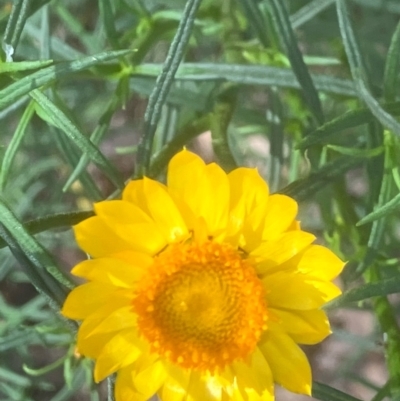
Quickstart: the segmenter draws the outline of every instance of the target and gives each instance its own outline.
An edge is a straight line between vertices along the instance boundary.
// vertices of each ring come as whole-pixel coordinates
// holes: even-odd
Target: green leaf
[[[343,155],[361,157],[368,158],[372,158],[377,156],[383,153],[384,149],[383,145],[375,148],[369,149],[350,148],[341,146],[331,145],[327,145],[327,148],[335,151]]]
[[[120,47],[118,39],[118,34],[115,25],[115,17],[113,12],[112,1],[108,0],[99,0],[99,8],[101,19],[102,19],[106,34],[109,41],[113,48],[118,48]]]
[[[315,16],[335,2],[335,0],[313,0],[305,5],[289,18],[293,29],[296,29],[303,25],[310,20],[312,20]]]
[[[224,64],[220,63],[182,63],[179,68],[176,75],[176,79],[194,81],[227,81],[247,85],[274,86],[299,89],[300,85],[296,77],[291,69],[268,66],[258,65]],[[357,95],[354,85],[352,81],[321,74],[311,74],[315,87],[319,91],[353,97]],[[159,64],[142,64],[133,68],[132,73],[133,76],[156,76],[160,73],[162,66]]]
[[[18,99],[27,94],[32,90],[54,82],[66,76],[101,64],[116,58],[121,57],[133,51],[130,50],[122,50],[118,51],[111,51],[104,52],[70,62],[64,62],[44,68],[20,79],[0,91],[0,111],[17,101]]]
[[[40,69],[48,66],[52,64],[53,64],[53,60],[40,60],[36,61],[31,61],[13,62],[9,62],[1,63],[0,61],[0,74],[7,73],[12,73],[31,70],[36,69]]]
[[[399,92],[400,80],[399,74],[400,66],[400,22],[399,22],[393,35],[391,41],[390,45],[386,59],[384,76],[383,85],[383,89],[384,97],[387,102],[395,101],[396,96]]]
[[[30,102],[24,112],[19,122],[15,132],[5,152],[0,171],[0,192],[4,190],[8,177],[13,161],[17,153],[25,135],[27,131],[27,127],[31,119],[34,114],[35,106],[34,102]]]
[[[308,135],[296,145],[298,149],[306,149],[312,146],[326,144],[332,138],[334,134],[343,130],[352,128],[375,121],[372,111],[366,108],[359,109],[350,111],[326,123]],[[381,105],[382,109],[395,115],[400,115],[400,102],[396,102],[385,105]]]
[[[364,61],[357,42],[351,23],[348,8],[347,10],[346,0],[336,0],[337,11],[339,23],[340,30],[345,49],[353,78],[359,77],[360,75],[363,81],[367,81],[367,74],[364,65]]]
[[[266,22],[264,18],[262,13],[261,13],[257,2],[253,0],[241,0],[241,3],[244,10],[250,23],[250,27],[256,34],[260,41],[264,47],[268,47],[269,43],[268,32],[266,28]]]
[[[161,72],[158,76],[153,90],[149,98],[144,118],[145,122],[144,133],[139,141],[138,148],[137,172],[136,176],[140,176],[147,173],[150,166],[151,153],[154,137],[163,106],[173,82],[179,66],[184,56],[184,52],[189,41],[193,27],[197,11],[201,3],[201,0],[187,0],[178,28],[170,47],[164,64]]]
[[[276,29],[282,42],[294,72],[301,87],[304,98],[314,116],[319,123],[322,124],[324,119],[322,108],[316,88],[300,51],[292,28],[290,23],[289,16],[283,1],[279,0],[267,0],[270,6],[269,10],[272,15]]]
[[[221,90],[214,105],[213,111],[210,123],[210,127],[212,138],[212,145],[222,168],[226,171],[230,171],[238,166],[231,152],[229,145],[228,128],[234,113],[237,104],[238,92],[237,85],[225,84]]]
[[[30,0],[16,0],[14,2],[4,35],[3,41],[7,58],[7,61],[11,61],[14,53],[19,41],[26,20],[30,14]]]
[[[385,111],[375,98],[371,95],[365,83],[361,78],[362,77],[357,77],[356,81],[357,83],[358,91],[362,100],[363,100],[372,113],[378,120],[382,125],[400,137],[400,124],[392,115]]]
[[[347,291],[335,299],[331,301],[324,306],[324,309],[330,310],[346,306],[352,303],[362,301],[374,297],[381,296],[385,296],[391,294],[400,293],[400,276],[390,278],[381,280],[381,281],[372,283],[368,283]]]
[[[80,212],[61,213],[50,215],[36,219],[28,221],[23,223],[25,228],[29,234],[33,235],[45,231],[57,228],[65,227],[69,227],[75,225],[88,218],[94,216],[94,211],[82,211]],[[0,248],[6,247],[6,243],[0,239]]]
[[[28,375],[37,377],[48,373],[52,371],[57,368],[63,364],[68,355],[67,354],[62,356],[62,357],[51,363],[50,364],[38,369],[29,368],[26,364],[23,364],[22,368]]]
[[[61,390],[52,397],[49,401],[66,401],[71,400],[72,397],[77,394],[82,387],[85,383],[86,379],[86,373],[84,369],[81,364],[78,369],[75,370],[71,383],[64,385]]]
[[[109,128],[112,118],[117,109],[121,107],[121,103],[125,101],[125,97],[120,98],[122,93],[123,93],[125,85],[127,84],[125,77],[120,80],[114,95],[105,111],[100,118],[98,124],[91,135],[90,140],[93,144],[97,145],[101,140]],[[89,157],[84,153],[80,158],[78,163],[75,164],[74,170],[71,174],[64,186],[62,191],[66,192],[73,183],[76,180],[82,175],[90,161]]]
[[[62,270],[60,270],[51,257],[41,245],[28,232],[13,214],[4,201],[0,198],[0,223],[5,227],[0,234],[7,243],[15,256],[18,257],[28,276],[35,280],[34,284],[38,290],[50,297],[56,302],[61,305],[67,292],[66,288],[73,288],[75,285]]]
[[[390,198],[392,192],[393,182],[391,164],[392,164],[391,153],[393,142],[391,139],[392,134],[388,132],[385,132],[384,141],[385,152],[383,169],[380,164],[370,163],[367,170],[370,182],[370,192],[372,192],[371,203],[375,204],[377,199],[378,207],[387,203]],[[352,277],[353,279],[359,276],[367,270],[374,263],[379,252],[382,248],[386,226],[386,219],[380,219],[374,221],[371,228],[367,244],[367,249],[364,257],[361,261]],[[375,196],[374,185],[380,190]],[[375,178],[377,184],[373,185]],[[376,162],[380,163],[380,159]]]
[[[352,157],[342,156],[326,164],[318,170],[312,173],[306,178],[295,181],[279,191],[278,192],[294,198],[299,202],[309,198],[317,192],[341,176],[350,169],[354,168],[361,163],[365,161],[365,157]]]
[[[172,156],[182,149],[190,140],[209,129],[210,125],[211,114],[207,114],[191,122],[186,125],[176,134],[172,140],[165,145],[163,147],[159,152],[153,155],[151,162],[149,173],[149,177],[156,177],[164,170]]]
[[[357,223],[357,227],[374,221],[378,219],[388,215],[394,212],[399,210],[400,204],[400,192],[399,194],[389,201],[382,206],[378,208],[363,218]]]
[[[91,141],[82,133],[79,130],[58,107],[39,90],[33,90],[30,95],[47,115],[50,122],[68,136],[81,151],[82,153],[87,155],[110,179],[116,186],[118,188],[122,189],[124,186],[124,181],[117,171]]]
[[[343,392],[324,384],[317,382],[313,382],[312,389],[312,397],[322,401],[361,401],[361,400]]]
[[[0,352],[4,352],[7,350],[40,342],[40,337],[36,330],[29,329],[22,330],[15,332],[15,331],[8,335],[3,335],[0,344]]]

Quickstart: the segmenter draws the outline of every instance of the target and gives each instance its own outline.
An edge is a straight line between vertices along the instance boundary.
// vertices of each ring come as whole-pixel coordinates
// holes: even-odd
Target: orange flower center
[[[230,245],[208,241],[204,243],[176,244],[172,245],[155,258],[155,263],[140,283],[133,304],[137,315],[140,332],[149,342],[153,351],[182,367],[213,371],[217,368],[222,368],[235,360],[247,357],[255,348],[262,332],[266,329],[267,311],[263,287],[252,264]]]

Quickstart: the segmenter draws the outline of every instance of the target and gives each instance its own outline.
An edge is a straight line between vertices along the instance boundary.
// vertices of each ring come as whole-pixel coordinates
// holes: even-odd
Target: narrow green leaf
[[[300,202],[308,198],[341,176],[350,169],[354,168],[366,160],[364,157],[352,157],[342,156],[326,164],[318,170],[312,173],[306,178],[297,180],[277,192],[285,194],[294,198]]]
[[[382,206],[378,208],[360,220],[357,224],[357,226],[360,226],[374,221],[378,219],[388,215],[394,212],[399,210],[400,204],[400,192],[398,195]]]
[[[12,73],[37,69],[43,68],[53,64],[53,60],[40,60],[36,61],[32,61],[10,62],[0,63],[0,74],[7,73]]]
[[[176,75],[176,79],[194,81],[228,81],[246,85],[274,86],[299,89],[300,85],[291,69],[259,65],[247,65],[212,63],[182,63],[179,68]],[[324,92],[353,97],[357,95],[354,85],[352,81],[321,74],[310,74],[317,90]],[[161,64],[142,64],[132,69],[132,76],[157,76],[161,70]]]
[[[384,76],[383,85],[383,91],[386,102],[390,102],[395,100],[396,96],[399,92],[400,80],[399,74],[400,66],[400,22],[399,22],[393,35],[391,41],[390,45],[386,59]]]
[[[58,268],[50,256],[45,250],[17,219],[1,198],[0,200],[0,222],[9,233],[12,238],[28,260],[35,266],[35,270],[32,274],[39,276],[46,282],[52,280],[53,283],[59,283],[68,288],[74,288],[74,284],[63,271]],[[58,285],[59,286],[54,286],[60,288],[61,293],[57,295],[58,299],[62,298],[65,293],[62,286]]]
[[[336,0],[337,11],[339,23],[340,30],[351,71],[353,78],[361,76],[363,82],[367,81],[367,75],[366,70],[364,66],[364,62],[352,27],[348,9],[346,4],[346,0]]]
[[[210,127],[211,114],[207,114],[195,120],[184,126],[170,142],[163,146],[163,148],[157,153],[153,155],[149,172],[149,177],[156,177],[164,170],[172,156],[182,149],[190,140],[204,132]]]
[[[369,176],[370,188],[372,195],[370,203],[371,204],[370,209],[372,209],[372,205],[376,203],[380,206],[385,204],[389,201],[392,191],[393,184],[391,164],[391,149],[392,143],[391,138],[392,134],[386,131],[384,139],[384,145],[385,153],[383,167],[381,160],[378,160],[376,165],[370,161],[367,170]],[[365,255],[352,277],[354,279],[362,274],[374,263],[379,252],[382,248],[382,242],[384,238],[384,234],[386,229],[386,219],[375,220],[372,224],[367,244],[367,250]],[[379,192],[374,190],[374,187],[379,188]]]
[[[255,31],[257,36],[264,47],[268,47],[269,43],[268,32],[266,28],[266,23],[256,1],[252,0],[241,0],[241,3],[244,10],[250,23],[250,28]]]
[[[81,153],[71,140],[61,131],[56,129],[51,126],[49,130],[58,148],[59,148],[65,159],[72,169],[76,168],[80,157],[81,157]],[[88,171],[83,170],[78,180],[82,183],[82,188],[89,200],[96,202],[105,199],[101,191],[92,177],[88,172]]]
[[[383,145],[372,149],[368,149],[350,148],[341,146],[331,145],[327,145],[327,148],[335,151],[343,155],[360,157],[371,158],[375,157],[383,153],[384,149]]]
[[[10,334],[6,335],[2,335],[2,338],[0,344],[0,352],[4,352],[10,349],[28,345],[40,342],[40,337],[36,330],[29,329],[19,331],[15,331]]]
[[[384,352],[390,380],[391,380],[390,394],[392,400],[400,400],[400,330],[397,319],[397,308],[395,309],[391,304],[386,296],[380,296],[374,300],[373,308],[381,329],[381,333],[385,333],[385,348]],[[382,279],[381,268],[374,263],[369,272],[369,280],[373,283],[379,283]]]
[[[38,369],[29,368],[26,364],[23,364],[22,368],[28,375],[36,377],[39,376],[49,373],[63,364],[65,360],[68,356],[67,354],[65,355],[48,365]]]
[[[232,84],[225,84],[215,103],[210,123],[210,127],[212,138],[212,144],[221,166],[228,172],[237,167],[236,162],[231,152],[229,145],[228,128],[234,113],[236,105],[238,90],[237,85],[232,86]]]
[[[362,6],[377,10],[382,12],[383,11],[387,11],[391,13],[393,13],[400,14],[400,5],[398,1],[399,0],[378,0],[380,1],[374,0],[352,0],[353,2]]]
[[[46,97],[43,93],[38,90],[33,90],[30,95],[44,111],[52,123],[68,136],[81,151],[85,154],[106,174],[115,185],[120,189],[124,187],[124,182],[117,171],[91,141],[82,133],[79,130],[57,106]]]
[[[15,132],[5,152],[0,171],[0,192],[4,190],[13,161],[18,150],[27,131],[27,127],[34,113],[35,106],[34,102],[30,102],[24,112],[19,122]]]
[[[282,165],[284,160],[284,130],[283,126],[284,116],[283,106],[280,99],[279,94],[275,87],[268,90],[269,108],[267,115],[271,114],[272,116],[267,120],[270,127],[269,132],[270,149],[269,178],[268,183],[271,191],[276,191],[280,186],[280,181],[282,169]]]
[[[64,62],[44,68],[16,81],[0,91],[0,110],[2,110],[16,101],[23,96],[28,94],[32,90],[51,83],[66,76],[89,68],[98,65],[116,58],[121,57],[132,52],[131,50],[121,50],[117,51],[111,51],[104,52],[70,62]]]
[[[32,385],[32,383],[30,379],[26,377],[16,373],[1,366],[0,367],[0,382],[2,382],[7,381],[11,383],[15,386],[24,388]]]
[[[82,211],[79,212],[62,213],[51,215],[28,221],[23,223],[25,228],[29,234],[33,235],[45,231],[57,228],[65,227],[69,227],[75,225],[88,218],[94,216],[94,211]],[[0,248],[6,247],[6,243],[0,239]]]
[[[334,134],[343,130],[352,128],[375,121],[374,116],[370,110],[366,108],[359,109],[350,111],[326,123],[310,134],[297,144],[297,149],[306,149],[312,146],[325,144],[332,138]],[[380,106],[383,110],[394,115],[400,115],[400,102],[395,102]]]
[[[16,0],[13,4],[11,12],[4,35],[3,41],[7,58],[7,61],[12,61],[12,57],[18,44],[20,36],[24,27],[25,22],[29,15],[30,4],[30,0]]]
[[[71,400],[72,397],[77,394],[77,393],[82,387],[85,383],[87,375],[81,363],[81,365],[75,372],[70,384],[65,384],[60,391],[53,396],[49,401],[66,401]]]
[[[296,40],[284,2],[280,0],[268,0],[270,7],[270,11],[274,20],[276,29],[282,41],[293,70],[302,89],[302,93],[306,102],[317,121],[322,125],[324,118],[322,108],[317,91],[312,80],[310,73],[304,61]]]
[[[324,309],[330,310],[346,306],[352,303],[362,301],[374,297],[380,296],[384,296],[400,292],[400,277],[391,277],[393,278],[384,279],[378,282],[370,283],[365,284],[353,289],[347,291],[335,299],[331,301],[324,306]]]
[[[364,81],[359,76],[356,80],[359,93],[361,98],[365,103],[370,110],[373,115],[377,118],[382,125],[400,137],[400,124],[392,115],[385,111],[375,98],[371,95]]]
[[[157,78],[156,84],[150,96],[144,117],[145,123],[144,133],[140,139],[137,152],[138,158],[137,162],[138,168],[137,177],[147,173],[150,166],[151,150],[157,125],[161,114],[162,107],[165,102],[179,66],[183,58],[185,49],[191,35],[197,11],[201,3],[201,0],[188,0],[185,6],[179,26],[169,49],[162,71]]]
[[[110,0],[98,0],[99,8],[101,19],[102,19],[106,34],[109,41],[113,48],[119,48],[120,46],[118,40],[118,34],[115,25],[115,18],[113,10],[112,3]]]
[[[322,401],[361,401],[361,400],[341,391],[324,384],[317,382],[313,382],[312,389],[312,397]]]
[[[312,20],[315,16],[335,2],[335,0],[313,0],[305,5],[289,18],[293,29],[296,29],[303,25],[310,20]]]
[[[121,98],[121,93],[127,81],[124,78],[119,81],[119,83],[115,93],[105,111],[99,119],[99,123],[91,135],[90,140],[94,145],[98,145],[108,129],[112,118],[116,110],[121,106],[121,102],[124,102],[125,98]],[[73,171],[64,186],[63,191],[67,191],[72,184],[85,170],[90,161],[89,157],[84,153],[80,158]]]
[[[65,287],[61,287],[57,281],[50,275],[46,273],[44,265],[37,259],[35,254],[25,253],[12,235],[7,231],[1,223],[0,226],[0,236],[7,244],[12,254],[22,267],[30,282],[48,303],[52,309],[57,310],[60,308],[66,296]]]
[[[54,9],[59,17],[63,23],[67,28],[69,32],[75,35],[76,39],[82,43],[87,51],[98,51],[102,48],[99,45],[98,41],[102,37],[97,37],[92,34],[88,32],[82,20],[76,15],[69,10],[64,2],[58,2],[54,4]]]

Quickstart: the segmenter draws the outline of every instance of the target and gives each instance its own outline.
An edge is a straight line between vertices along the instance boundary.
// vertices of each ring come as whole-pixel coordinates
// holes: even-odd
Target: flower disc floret
[[[140,331],[149,342],[154,351],[182,367],[213,371],[217,368],[222,368],[238,359],[244,359],[255,349],[261,334],[266,328],[267,310],[263,286],[252,264],[238,251],[228,244],[221,244],[210,241],[202,243],[174,244],[155,258],[154,265],[140,284],[133,304],[135,312],[138,316],[138,324]]]

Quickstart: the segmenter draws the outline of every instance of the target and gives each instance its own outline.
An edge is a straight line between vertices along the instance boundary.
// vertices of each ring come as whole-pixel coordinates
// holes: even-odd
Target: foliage
[[[216,159],[227,171],[240,164],[257,166],[274,191],[289,194],[301,202],[305,228],[315,232],[348,263],[342,278],[344,294],[326,308],[357,308],[370,311],[376,317],[380,331],[386,338],[385,354],[390,381],[380,389],[356,373],[351,380],[376,389],[375,401],[388,395],[400,400],[400,333],[396,320],[396,305],[386,297],[399,291],[399,220],[400,90],[400,6],[396,0],[305,0],[291,1],[267,0],[169,0],[97,0],[14,0],[0,3],[1,58],[0,63],[0,116],[2,128],[0,139],[0,353],[6,357],[0,357],[0,398],[26,401],[36,399],[67,400],[75,398],[98,400],[101,392],[91,379],[91,363],[74,354],[73,343],[75,325],[62,319],[57,310],[74,283],[65,271],[83,255],[77,253],[69,227],[91,215],[91,202],[118,197],[126,180],[146,175],[163,180],[166,165],[173,154],[209,129]],[[356,399],[327,385],[314,384],[314,397],[323,401]],[[35,356],[46,348],[54,348],[58,356],[40,366]],[[48,373],[63,368],[63,385],[55,385]],[[317,209],[319,218],[307,218],[306,209]],[[347,373],[345,360],[339,376]]]

